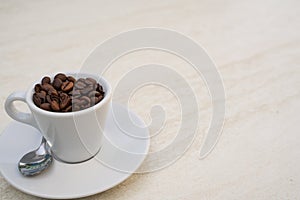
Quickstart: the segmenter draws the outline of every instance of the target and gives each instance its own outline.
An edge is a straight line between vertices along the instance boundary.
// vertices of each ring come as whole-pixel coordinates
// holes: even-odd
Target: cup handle
[[[26,93],[24,92],[15,92],[11,94],[10,94],[6,100],[5,103],[5,109],[8,115],[13,119],[20,122],[27,124],[36,128],[39,129],[35,120],[32,114],[33,113],[27,113],[18,111],[14,105],[13,102],[16,101],[21,101],[27,104],[26,99]]]

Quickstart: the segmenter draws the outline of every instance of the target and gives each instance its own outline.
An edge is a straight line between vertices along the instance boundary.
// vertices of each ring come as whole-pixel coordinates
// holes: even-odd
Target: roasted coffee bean
[[[51,106],[50,103],[44,103],[40,105],[40,108],[45,110],[50,111],[51,110]]]
[[[83,104],[85,105],[81,105],[81,108],[82,110],[90,107],[90,105],[88,104]]]
[[[73,88],[73,84],[74,86],[73,82],[67,81],[65,83],[64,81],[62,85],[61,86],[61,90],[64,92],[68,92],[72,90]]]
[[[42,102],[40,98],[38,97],[37,93],[34,93],[33,96],[33,103],[34,101],[35,105],[40,106]]]
[[[66,93],[62,93],[64,94],[61,94],[60,99],[60,105],[59,105],[62,110],[66,108],[71,103],[71,99]]]
[[[57,101],[52,101],[50,104],[53,111],[59,111],[60,109],[59,105]]]
[[[58,73],[54,78],[54,79],[58,78],[62,80],[63,81],[67,80],[67,76],[66,75],[62,73]]]
[[[86,78],[86,83],[94,85],[98,84],[97,83],[97,81],[95,79],[91,78]]]
[[[99,99],[100,102],[104,97],[104,95],[102,94],[98,97]]]
[[[68,81],[74,82],[73,83],[77,80],[72,76],[68,76],[67,80],[68,78]]]
[[[92,86],[93,87],[95,85],[97,84],[93,84],[95,83],[89,80],[87,78],[84,83],[87,85]]]
[[[75,84],[75,88],[80,90],[85,88],[86,86],[86,84],[84,82],[80,81],[76,81]]]
[[[44,77],[43,78],[41,82],[43,86],[45,84],[50,84],[51,82],[51,81],[50,77],[46,77],[48,76]]]
[[[98,83],[96,89],[96,91],[101,92],[103,92],[103,90],[102,86]]]
[[[91,105],[94,105],[100,102],[100,98],[96,97],[92,97],[90,98],[91,100]]]
[[[44,91],[40,91],[42,92],[36,93],[36,95],[39,99],[40,97],[41,103],[44,103],[46,100],[46,92]]]
[[[41,86],[43,90],[47,91],[52,90],[55,88],[50,84],[46,84],[48,83],[44,84]]]
[[[78,105],[73,105],[72,107],[72,111],[79,111],[80,110],[80,106]]]
[[[60,90],[61,86],[63,82],[61,79],[57,78],[55,78],[52,84],[53,86],[56,90]]]
[[[46,96],[46,92],[42,90],[42,91],[36,93],[38,94],[40,98],[44,98]]]
[[[60,99],[60,97],[58,96],[51,96],[51,101],[55,101],[59,103]]]
[[[79,101],[78,105],[82,106],[86,104],[87,104],[85,100],[81,99],[79,99]]]
[[[52,99],[51,99],[50,95],[46,95],[46,101],[47,103],[51,103]]]
[[[46,91],[43,90],[39,92],[43,95],[43,96],[47,94]]]
[[[72,102],[72,110],[74,111],[73,107],[74,108],[75,106],[76,108],[79,107],[80,108],[85,102],[85,101],[78,99],[73,99]]]
[[[80,78],[76,81],[80,82],[84,82],[86,80],[84,78]]]
[[[74,96],[72,97],[77,97],[81,96],[81,94],[79,90],[77,90],[73,89],[70,93],[69,91],[69,95]]]
[[[96,91],[92,91],[87,95],[91,98],[92,97],[98,97],[102,94],[100,92]]]
[[[83,96],[79,99],[85,101],[84,105],[85,104],[89,104],[90,105],[91,100],[89,100],[91,99],[86,96]]]
[[[95,100],[96,102],[97,97],[93,96],[94,97],[90,97],[91,101],[91,106],[95,105]]]
[[[53,87],[53,89],[48,90],[48,94],[51,96],[58,96],[59,95],[57,91],[57,89],[56,91]]]
[[[61,111],[65,112],[71,112],[72,110],[72,106],[71,105],[66,108]]]
[[[80,100],[78,98],[74,98],[73,100],[72,98],[72,104],[79,104]]]
[[[75,97],[80,97],[81,95],[80,90],[73,90],[72,96],[73,95]]]
[[[40,84],[36,84],[34,88],[35,92],[39,92],[43,89],[42,88]]]
[[[92,86],[88,86],[86,87],[81,90],[81,94],[86,95],[90,93],[93,89],[93,87]]]

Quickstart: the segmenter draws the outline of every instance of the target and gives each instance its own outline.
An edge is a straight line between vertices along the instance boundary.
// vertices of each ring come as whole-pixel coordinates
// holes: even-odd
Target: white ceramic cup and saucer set
[[[102,192],[113,187],[126,179],[141,165],[147,154],[149,147],[149,139],[142,140],[130,135],[138,135],[143,138],[149,138],[149,132],[144,123],[138,116],[127,108],[119,104],[112,102],[112,90],[110,85],[104,78],[93,74],[83,73],[65,73],[76,78],[85,78],[89,77],[95,79],[102,86],[105,93],[104,98],[97,104],[89,108],[80,111],[64,113],[47,111],[41,109],[35,105],[32,99],[35,84],[39,81],[32,84],[26,92],[13,92],[6,100],[5,105],[5,109],[8,115],[15,120],[4,130],[0,136],[0,170],[3,177],[12,185],[16,188],[24,192],[35,196],[47,198],[58,199],[78,198],[87,196]],[[17,166],[20,159],[24,154],[38,147],[42,137],[45,137],[51,147],[51,151],[55,159],[50,167],[40,175],[32,177],[25,177],[20,174]],[[21,101],[27,104],[31,113],[25,113],[17,110],[14,104],[15,101]],[[115,115],[118,115],[118,120],[131,121],[133,122],[124,125],[128,127],[119,127],[119,123],[116,120]],[[124,133],[122,129],[133,130],[131,134]],[[135,129],[131,127],[137,125],[144,128]]]

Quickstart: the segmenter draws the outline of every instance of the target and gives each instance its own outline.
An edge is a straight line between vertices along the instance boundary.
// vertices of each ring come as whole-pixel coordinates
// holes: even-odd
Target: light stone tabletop
[[[179,58],[167,53],[152,51],[135,52],[120,59],[112,65],[105,75],[114,87],[124,73],[136,66],[148,63],[161,63],[172,67],[189,81],[196,94],[201,116],[196,137],[190,147],[181,158],[171,165],[158,171],[142,174],[135,174],[117,186],[105,192],[86,198],[91,199],[114,200],[166,199],[179,200],[230,200],[234,199],[261,200],[293,200],[300,199],[300,34],[300,2],[296,0],[269,0],[265,1],[255,0],[191,0],[179,1],[175,0],[133,1],[77,1],[15,1],[1,0],[0,5],[0,74],[1,132],[12,120],[5,112],[3,107],[6,97],[15,90],[24,90],[34,81],[46,74],[62,71],[72,71],[80,69],[80,65],[96,45],[121,32],[141,27],[158,27],[171,29],[184,34],[203,46],[216,64],[223,80],[226,94],[226,117],[221,138],[212,153],[204,160],[199,159],[200,148],[211,119],[212,107],[208,91],[203,80],[197,77],[189,65]],[[150,151],[154,152],[168,144],[174,137],[179,126],[180,116],[177,99],[163,88],[148,85],[135,93],[130,102],[130,107],[148,123],[151,121],[149,115],[152,105],[159,103],[166,107],[166,119],[165,126],[158,136],[151,139]],[[0,175],[0,199],[41,199],[20,192],[11,186]],[[122,101],[122,95],[118,95],[116,101]],[[19,104],[22,110],[27,107]]]

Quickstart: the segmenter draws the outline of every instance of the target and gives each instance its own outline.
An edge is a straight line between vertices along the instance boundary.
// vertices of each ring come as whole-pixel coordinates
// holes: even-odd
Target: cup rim
[[[39,83],[41,81],[37,81],[33,83],[27,91],[26,97],[26,101],[31,110],[40,114],[49,116],[50,117],[57,117],[55,118],[63,117],[67,117],[77,115],[83,115],[91,112],[101,107],[105,104],[108,103],[111,97],[112,90],[110,85],[107,80],[103,77],[98,75],[93,74],[84,72],[56,72],[58,73],[47,75],[49,74],[44,75],[45,76],[49,76],[52,80],[55,75],[59,73],[63,73],[67,75],[68,76],[72,76],[76,78],[76,79],[85,77],[86,78],[88,77],[93,78],[99,83],[102,85],[105,92],[104,98],[98,103],[88,108],[81,110],[73,112],[56,112],[44,110],[35,105],[32,99],[32,96],[34,92],[34,86]]]

